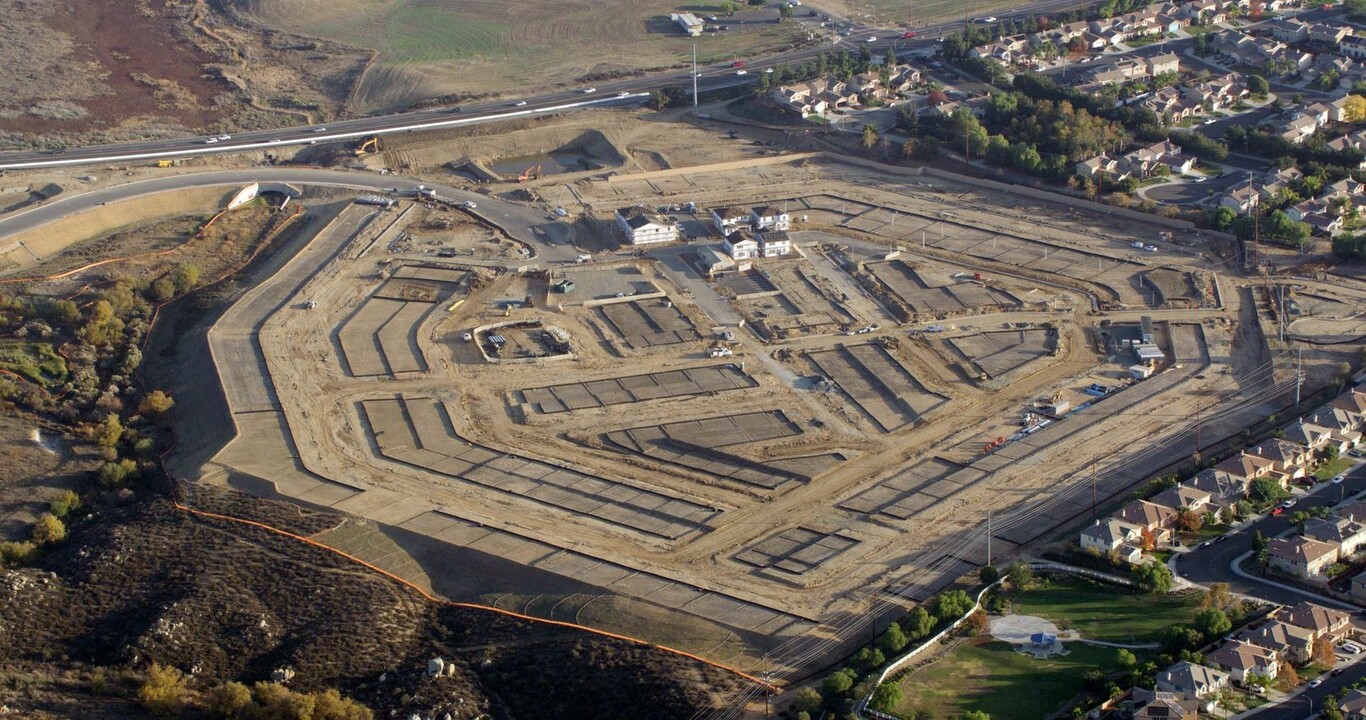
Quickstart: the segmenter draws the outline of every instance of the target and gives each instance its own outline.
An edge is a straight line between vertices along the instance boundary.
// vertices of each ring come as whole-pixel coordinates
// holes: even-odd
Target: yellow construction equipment
[[[175,161],[168,159],[162,159],[156,161],[156,167],[160,168],[164,168],[171,167],[175,164]]]
[[[541,175],[542,165],[537,165],[529,168],[518,176],[518,181],[521,182],[538,179]]]
[[[370,136],[361,142],[359,146],[355,148],[354,155],[358,157],[366,155],[375,152],[381,151],[379,136]]]

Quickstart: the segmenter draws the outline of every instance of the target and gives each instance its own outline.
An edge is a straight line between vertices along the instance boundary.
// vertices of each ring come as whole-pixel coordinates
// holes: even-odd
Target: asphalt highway
[[[671,85],[691,85],[691,69],[606,82],[594,86],[595,92],[586,94],[587,87],[564,89],[538,96],[466,105],[457,109],[449,107],[335,121],[320,125],[227,133],[229,139],[206,143],[207,136],[152,140],[42,152],[0,153],[0,170],[44,168],[124,161],[182,157],[347,140],[371,135],[449,127],[616,105],[641,104],[651,91]],[[960,20],[916,28],[916,39],[901,39],[902,31],[853,24],[850,34],[833,43],[817,42],[764,57],[746,59],[746,75],[739,75],[726,63],[699,68],[699,92],[754,83],[767,67],[804,62],[823,52],[866,46],[879,56],[889,48],[907,54],[932,48],[939,37],[962,28],[969,20]],[[997,19],[1021,18],[1088,6],[1095,3],[1081,0],[1041,0],[1021,6]],[[876,42],[863,42],[869,37],[877,37]]]

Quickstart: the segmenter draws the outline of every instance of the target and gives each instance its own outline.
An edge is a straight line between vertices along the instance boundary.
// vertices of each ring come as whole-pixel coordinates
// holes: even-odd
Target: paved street
[[[1281,516],[1268,516],[1250,524],[1227,536],[1225,540],[1194,549],[1184,554],[1176,564],[1177,571],[1185,579],[1204,585],[1215,582],[1227,582],[1233,592],[1261,598],[1281,604],[1292,604],[1313,598],[1309,595],[1241,577],[1233,572],[1230,565],[1239,556],[1250,551],[1253,535],[1258,529],[1269,538],[1288,530],[1291,526],[1288,513]],[[1340,499],[1366,490],[1366,464],[1359,464],[1348,475],[1347,479],[1340,485],[1326,484],[1311,495],[1299,497],[1295,510],[1300,510],[1315,506],[1336,504]]]

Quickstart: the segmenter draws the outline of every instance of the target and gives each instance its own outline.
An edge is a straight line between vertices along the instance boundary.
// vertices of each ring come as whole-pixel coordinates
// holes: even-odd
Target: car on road
[[[978,24],[989,24],[997,22],[997,18],[993,16],[986,16],[984,17],[976,18],[971,22]]]
[[[226,141],[231,139],[231,136],[227,134],[224,134],[217,136],[217,139],[221,141]]]
[[[1345,479],[1345,475],[1339,475],[1332,478],[1331,481],[1332,484],[1341,484]]]
[[[1320,686],[1323,682],[1322,678],[1316,678],[1308,684],[1308,688],[1316,688]]]
[[[916,37],[917,33],[913,31],[909,31],[904,33],[901,37],[903,39],[911,39]]]
[[[770,74],[774,72],[774,69],[771,67],[763,69],[765,74]]]
[[[747,75],[747,71],[742,69],[743,70],[736,70],[735,75],[739,76],[743,76]]]
[[[582,90],[582,94],[591,94],[596,92],[598,90],[594,87],[589,87]]]
[[[1271,516],[1281,516],[1284,512],[1284,507],[1277,506],[1271,510]]]
[[[1288,509],[1293,508],[1297,503],[1297,499],[1292,498],[1283,502],[1280,507],[1284,509]]]
[[[272,138],[267,142],[273,143],[277,143],[281,142],[281,138]]]
[[[205,144],[215,144],[219,141],[217,137],[206,138],[203,142]]]
[[[621,91],[617,93],[618,98],[619,97],[628,97],[632,94],[628,91]]]
[[[461,203],[461,207],[465,209],[474,209],[478,206],[475,202],[471,201],[466,201]]]
[[[527,105],[527,101],[523,100],[512,103],[512,106],[517,107],[522,107]]]
[[[459,107],[452,107],[447,112],[451,114],[455,114],[463,112],[463,108]]]
[[[312,132],[317,133],[326,132],[328,128],[320,126],[313,129]]]
[[[864,42],[867,43],[873,43],[877,41],[877,38],[874,36],[870,36],[866,38],[865,38]]]
[[[746,64],[744,60],[737,60],[731,64],[731,68],[742,68]]]

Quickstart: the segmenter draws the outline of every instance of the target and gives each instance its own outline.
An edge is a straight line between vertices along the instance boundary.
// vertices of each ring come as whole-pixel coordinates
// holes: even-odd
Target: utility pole
[[[1197,404],[1196,411],[1195,440],[1195,451],[1198,455],[1201,451],[1200,438],[1201,421],[1200,414],[1200,408]]]
[[[1296,412],[1299,414],[1301,398],[1301,390],[1304,377],[1302,371],[1302,348],[1297,348],[1297,355],[1296,378]]]
[[[697,45],[693,42],[692,51],[693,56],[692,61],[692,74],[693,96],[693,106],[695,110],[698,105],[698,85],[697,62]]]
[[[1091,486],[1093,520],[1098,518],[1097,505],[1097,485],[1096,466],[1094,462],[1092,463]]]

